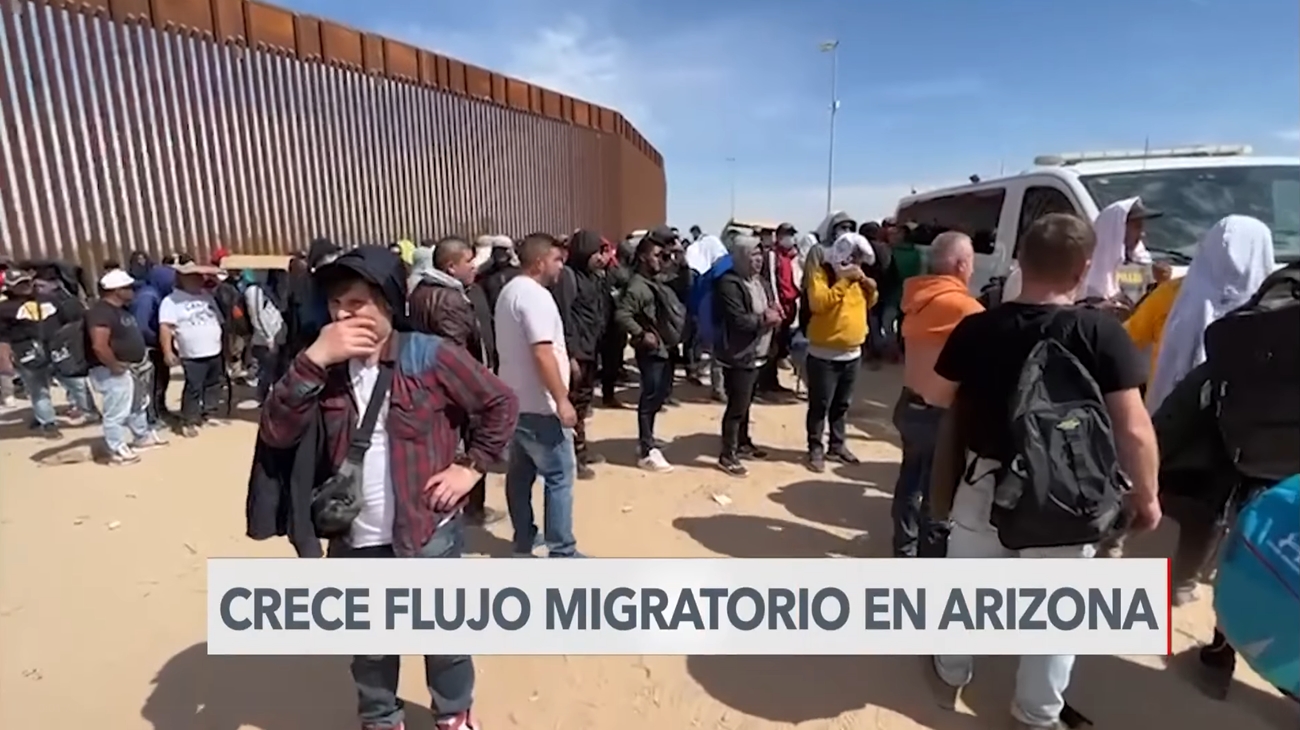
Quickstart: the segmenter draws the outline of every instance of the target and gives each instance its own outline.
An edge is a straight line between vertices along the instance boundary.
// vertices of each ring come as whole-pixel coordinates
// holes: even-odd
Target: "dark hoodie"
[[[136,321],[148,347],[157,348],[159,344],[158,333],[158,315],[161,301],[172,292],[175,282],[175,269],[169,266],[150,266],[142,277],[137,277],[134,284],[135,294],[130,306],[131,312]]]
[[[339,253],[340,247],[327,239],[322,238],[311,241],[306,257],[307,272],[291,276],[285,301],[286,341],[282,354],[286,364],[313,341],[326,319],[324,312],[317,305],[317,300],[311,274],[327,257]]]
[[[564,324],[566,336],[566,348],[570,357],[577,360],[591,362],[597,359],[600,343],[610,317],[612,300],[601,272],[590,267],[590,258],[602,250],[602,239],[598,234],[585,230],[579,230],[570,237],[569,253],[564,271],[553,290]]]

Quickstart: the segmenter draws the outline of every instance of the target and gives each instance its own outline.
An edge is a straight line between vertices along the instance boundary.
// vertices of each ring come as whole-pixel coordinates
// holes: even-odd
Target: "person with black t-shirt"
[[[89,379],[103,399],[103,432],[111,463],[118,465],[139,461],[138,451],[159,447],[167,443],[148,424],[147,414],[152,386],[152,372],[143,335],[128,306],[133,296],[134,279],[124,271],[118,269],[106,273],[100,280],[101,298],[90,307],[85,320],[88,337],[87,360],[90,366]],[[134,439],[128,442],[128,432]]]
[[[1133,487],[1125,496],[1130,530],[1152,530],[1162,518],[1157,493],[1158,452],[1153,428],[1138,388],[1146,381],[1145,363],[1118,320],[1106,312],[1071,306],[1088,267],[1097,240],[1090,224],[1072,215],[1052,214],[1040,218],[1026,232],[1018,255],[1023,284],[1016,300],[963,319],[952,332],[935,365],[935,374],[955,384],[957,393],[941,424],[931,483],[932,508],[938,516],[952,520],[948,558],[1089,558],[1096,554],[1096,545],[1036,548],[1014,551],[1005,548],[990,521],[997,472],[1018,452],[1010,429],[1012,404],[1023,366],[1035,344],[1051,336],[1077,358],[1099,387],[1112,424],[1119,466]],[[1063,701],[1074,663],[1074,656],[1022,656],[1011,713],[1019,728],[1064,728],[1072,713]],[[931,677],[945,707],[954,705],[962,687],[972,679],[973,659],[968,656],[936,656]]]

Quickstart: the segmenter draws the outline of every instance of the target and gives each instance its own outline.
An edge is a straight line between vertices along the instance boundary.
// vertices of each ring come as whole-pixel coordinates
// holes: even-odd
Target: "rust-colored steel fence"
[[[97,272],[106,259],[124,261],[130,251],[187,251],[204,260],[219,246],[243,253],[273,253],[303,248],[313,237],[326,236],[342,243],[387,242],[455,234],[554,232],[590,227],[612,237],[665,220],[665,182],[661,156],[621,115],[613,111],[394,41],[250,0],[0,0],[0,252],[18,259],[48,257],[77,261]]]

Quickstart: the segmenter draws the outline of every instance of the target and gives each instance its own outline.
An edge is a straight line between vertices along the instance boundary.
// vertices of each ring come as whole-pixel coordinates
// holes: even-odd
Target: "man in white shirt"
[[[160,343],[167,365],[182,365],[184,376],[181,406],[182,434],[188,438],[197,435],[198,426],[209,421],[216,414],[217,399],[211,391],[222,382],[223,359],[222,354],[223,332],[221,315],[215,299],[204,290],[204,274],[193,264],[177,266],[176,288],[161,302],[158,315]]]
[[[533,482],[540,475],[544,486],[543,534],[549,557],[578,557],[572,525],[572,490],[577,468],[572,435],[578,416],[569,399],[570,364],[562,318],[549,287],[558,280],[564,265],[562,244],[549,234],[535,233],[525,238],[517,251],[522,272],[508,282],[498,296],[494,315],[499,364],[498,376],[515,392],[521,410],[511,446],[506,483],[507,504],[514,532],[514,551],[517,556],[531,556],[538,533],[534,518],[531,490]]]

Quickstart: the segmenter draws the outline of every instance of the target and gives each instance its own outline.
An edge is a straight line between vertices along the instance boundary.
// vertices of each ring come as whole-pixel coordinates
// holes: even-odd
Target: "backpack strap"
[[[356,465],[360,465],[366,452],[370,447],[372,435],[380,412],[391,388],[395,368],[389,364],[381,364],[375,384],[369,398],[366,410],[358,427],[354,430],[350,440],[346,461]]]
[[[400,370],[405,373],[415,375],[425,372],[433,368],[436,362],[438,352],[443,342],[442,338],[433,334],[414,332],[397,332],[398,359]]]

